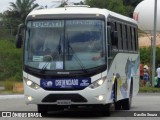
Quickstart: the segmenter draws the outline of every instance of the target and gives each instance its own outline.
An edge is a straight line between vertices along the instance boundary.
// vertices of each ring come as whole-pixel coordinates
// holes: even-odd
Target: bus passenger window
[[[109,25],[107,28],[107,33],[108,45],[108,57],[111,57],[111,27]]]
[[[107,35],[110,35],[110,42],[112,46],[112,48],[117,49],[118,49],[118,42],[117,38],[118,38],[117,30],[117,26],[115,22],[108,22],[107,24],[110,32],[108,32],[109,34]]]
[[[113,49],[118,49],[118,35],[117,31],[113,31],[111,34],[112,41],[112,45]]]
[[[118,36],[118,49],[121,50],[122,50],[122,37],[121,33],[122,29],[121,31],[121,26],[118,22],[117,26]]]

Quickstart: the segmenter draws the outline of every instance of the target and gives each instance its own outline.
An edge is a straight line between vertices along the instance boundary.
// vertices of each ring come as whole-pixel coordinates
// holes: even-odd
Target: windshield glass
[[[104,25],[104,21],[100,20],[44,20],[40,21],[30,21],[27,23],[27,27],[25,45],[25,50],[24,61],[25,65],[29,66],[33,68],[47,70],[84,70],[92,68],[98,67],[105,64],[106,63],[105,59],[106,53],[105,46]]]

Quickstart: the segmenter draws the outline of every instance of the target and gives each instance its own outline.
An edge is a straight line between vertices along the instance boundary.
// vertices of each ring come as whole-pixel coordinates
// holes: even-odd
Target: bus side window
[[[116,22],[110,22],[111,30],[111,38],[112,48],[114,49],[118,49],[118,37],[117,26]]]
[[[108,49],[108,57],[111,57],[112,56],[111,52],[112,54],[111,49],[111,45],[112,47],[111,42],[111,27],[109,26],[107,26],[107,33],[108,45],[107,43],[108,47],[107,45]]]
[[[136,45],[135,50],[138,51],[138,34],[136,28],[134,28],[134,32],[135,40],[135,47]]]
[[[127,33],[128,45],[128,50],[131,51],[132,51],[132,44],[131,37],[130,26],[127,26]]]
[[[134,28],[132,27],[131,31],[132,41],[132,45],[133,51],[136,51],[135,41]]]
[[[113,36],[112,40],[113,38],[114,44],[115,49],[118,49],[118,33],[117,26],[117,22],[114,22],[114,27],[113,25],[114,29],[113,27],[113,33],[112,33],[113,35],[112,38]]]
[[[123,44],[123,50],[127,50],[128,49],[126,43],[127,43],[126,34],[126,29],[125,25],[122,25],[122,32]]]
[[[129,49],[128,43],[129,44],[128,38],[128,34],[127,36],[128,32],[127,29],[127,25],[124,26],[125,32],[125,37],[124,35],[126,44],[126,50],[130,50]]]
[[[123,47],[122,44],[123,46],[122,41],[122,37],[121,30],[122,32],[120,23],[117,23],[117,27],[118,35],[118,49],[121,50],[122,50]]]

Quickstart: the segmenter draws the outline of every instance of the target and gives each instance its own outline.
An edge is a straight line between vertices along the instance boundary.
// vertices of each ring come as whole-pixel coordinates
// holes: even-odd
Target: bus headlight
[[[97,99],[100,101],[104,100],[104,95],[101,95],[97,96]]]
[[[25,83],[30,87],[36,90],[40,88],[40,86],[32,81],[26,78],[24,78]]]
[[[94,89],[100,86],[105,82],[106,78],[106,77],[103,78],[98,80],[92,83],[89,87],[93,89]]]

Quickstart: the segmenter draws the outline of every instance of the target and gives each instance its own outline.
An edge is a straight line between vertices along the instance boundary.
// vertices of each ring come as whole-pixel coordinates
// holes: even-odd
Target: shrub
[[[150,64],[151,63],[153,58],[152,55],[152,49],[149,47],[143,47],[145,48],[140,48],[140,59],[141,63]],[[156,67],[158,63],[159,65],[160,63],[160,47],[157,47],[156,50]]]
[[[16,49],[15,44],[13,41],[4,40],[0,40],[0,69],[1,67],[0,71],[1,75],[0,73],[0,81],[6,80],[10,78],[14,78],[14,80],[19,81],[23,80],[22,79],[22,49]]]
[[[5,90],[8,91],[12,91],[13,90],[13,86],[15,82],[15,81],[6,80],[4,83]]]

